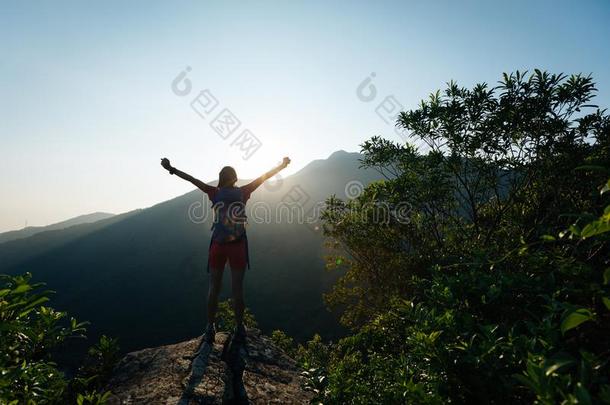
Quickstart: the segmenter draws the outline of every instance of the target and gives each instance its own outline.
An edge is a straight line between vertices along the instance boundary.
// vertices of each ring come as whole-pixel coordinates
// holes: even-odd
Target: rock
[[[230,335],[220,332],[216,336],[216,341],[212,347],[205,342],[200,346],[201,338],[166,346],[145,349],[127,354],[117,366],[106,388],[112,392],[108,404],[177,404],[181,405],[202,404],[239,404],[243,403],[260,404],[308,404],[313,394],[301,388],[303,381],[296,363],[257,330],[250,330],[246,344],[232,342]]]

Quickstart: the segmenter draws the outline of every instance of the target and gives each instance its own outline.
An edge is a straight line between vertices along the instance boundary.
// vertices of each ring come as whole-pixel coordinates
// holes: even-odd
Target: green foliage
[[[325,230],[336,253],[329,257],[328,266],[342,272],[342,277],[326,298],[329,305],[343,310],[342,321],[353,329],[355,334],[327,347],[328,358],[310,379],[323,403],[566,403],[600,403],[610,401],[610,328],[610,304],[608,170],[605,166],[610,160],[610,117],[590,102],[595,90],[591,77],[554,75],[536,70],[533,74],[506,74],[495,88],[480,84],[469,90],[451,82],[443,93],[434,93],[415,110],[401,113],[397,124],[411,132],[421,149],[375,137],[363,144],[363,166],[377,168],[387,179],[369,186],[358,198],[348,201],[330,198],[324,216]]]
[[[298,362],[304,369],[321,368],[327,364],[329,357],[329,351],[327,345],[324,344],[320,335],[316,334],[304,345],[299,344],[296,350],[296,358]]]
[[[316,334],[304,345],[299,344],[294,352],[294,356],[300,367],[304,370],[302,374],[306,380],[305,388],[315,393],[314,401],[319,402],[325,399],[327,394],[326,387],[327,383],[326,368],[330,359],[330,347],[323,343],[320,335]]]
[[[271,335],[273,342],[287,354],[296,360],[298,365],[304,370],[302,374],[306,380],[305,388],[316,393],[315,401],[320,401],[324,399],[326,394],[326,367],[329,361],[331,349],[330,345],[324,343],[320,335],[316,334],[308,341],[304,345],[300,344],[296,345],[293,339],[280,330],[274,330]]]
[[[120,350],[117,339],[110,338],[102,334],[98,343],[89,348],[86,356],[81,367],[80,367],[76,376],[72,382],[73,392],[86,392],[92,389],[98,390],[102,388],[105,382],[109,379],[114,368],[120,359]],[[94,391],[88,393],[93,399],[98,398],[98,393]],[[85,395],[84,400],[92,401],[89,396]]]
[[[231,332],[235,329],[236,325],[234,315],[232,299],[228,299],[219,303],[216,317],[216,321],[218,329],[222,331]],[[247,307],[244,312],[244,325],[249,328],[256,328],[257,324],[256,320],[254,316]]]
[[[88,392],[84,394],[78,394],[76,401],[77,405],[102,405],[106,403],[111,393],[109,392],[102,393],[94,392]]]
[[[289,336],[284,332],[280,330],[274,330],[271,334],[271,338],[275,345],[281,349],[290,356],[294,356],[295,352],[294,342],[293,338]]]
[[[66,312],[59,312],[45,305],[49,300],[50,290],[41,290],[43,283],[31,283],[31,274],[27,273],[21,276],[0,275],[0,403],[50,404],[72,402],[72,398],[82,398],[82,403],[103,404],[108,395],[91,391],[93,387],[89,380],[79,377],[70,380],[66,378],[52,358],[51,353],[69,338],[84,337],[86,323],[79,323],[73,318],[67,319]],[[105,365],[107,371],[113,367],[108,361]],[[84,396],[80,394],[81,389],[90,391]],[[95,350],[103,348],[98,346]]]
[[[589,309],[585,308],[574,308],[566,311],[562,319],[560,327],[561,328],[561,332],[565,334],[569,330],[577,327],[581,324],[587,321],[594,319],[593,315]]]

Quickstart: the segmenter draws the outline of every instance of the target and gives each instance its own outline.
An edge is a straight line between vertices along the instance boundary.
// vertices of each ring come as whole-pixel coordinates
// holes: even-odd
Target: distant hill
[[[91,223],[112,217],[115,214],[100,212],[94,212],[96,213],[86,214],[60,222],[46,226],[32,226],[26,227],[20,230],[17,230],[0,233],[0,243],[2,243],[13,240],[29,237],[41,232],[53,230],[64,229],[72,226]]]
[[[206,261],[210,237],[211,219],[198,220],[202,215],[202,205],[210,207],[206,197],[199,189],[149,208],[116,216],[90,224],[84,224],[60,230],[43,232],[28,238],[11,241],[0,245],[0,273],[32,272],[36,281],[45,281],[57,294],[53,299],[54,307],[67,311],[78,319],[91,321],[91,334],[94,338],[100,332],[120,338],[122,349],[129,350],[181,341],[201,333],[204,325],[204,314],[207,285]],[[333,154],[327,159],[314,161],[279,183],[263,185],[253,194],[249,204],[250,222],[248,229],[251,265],[246,277],[246,301],[257,319],[262,330],[282,329],[299,339],[310,338],[315,331],[332,338],[340,332],[336,320],[323,306],[322,295],[337,276],[325,271],[323,241],[320,229],[314,224],[309,224],[255,220],[266,210],[275,210],[282,200],[299,200],[307,211],[332,194],[345,198],[346,185],[357,181],[365,185],[381,177],[373,170],[358,169],[360,154],[341,151]],[[166,175],[161,168],[150,167],[162,176]],[[224,297],[231,295],[228,283],[224,290]]]

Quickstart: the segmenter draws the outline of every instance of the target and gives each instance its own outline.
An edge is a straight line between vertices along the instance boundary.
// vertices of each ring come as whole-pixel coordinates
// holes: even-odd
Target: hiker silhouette
[[[243,321],[245,305],[244,301],[243,282],[246,268],[249,268],[248,241],[245,228],[247,219],[245,213],[245,205],[253,192],[268,179],[287,167],[290,162],[289,157],[284,157],[282,163],[244,186],[238,187],[234,186],[238,179],[235,169],[229,166],[223,167],[219,173],[218,186],[212,186],[172,166],[170,160],[166,158],[161,158],[161,166],[171,174],[190,182],[205,193],[211,201],[214,212],[214,219],[208,257],[209,286],[207,301],[207,324],[204,334],[204,341],[210,344],[214,342],[215,336],[215,323],[218,306],[218,299],[221,288],[223,272],[228,261],[231,271],[232,301],[236,324],[233,339],[237,342],[245,342],[246,336],[246,330]]]

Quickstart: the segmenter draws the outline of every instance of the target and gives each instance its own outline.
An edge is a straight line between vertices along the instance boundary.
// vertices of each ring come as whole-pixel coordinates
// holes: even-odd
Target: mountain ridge
[[[79,215],[69,219],[47,225],[39,226],[28,226],[21,229],[8,231],[0,233],[0,244],[6,242],[13,240],[26,238],[42,232],[64,229],[73,226],[92,223],[113,217],[115,214],[97,211],[92,213]]]

